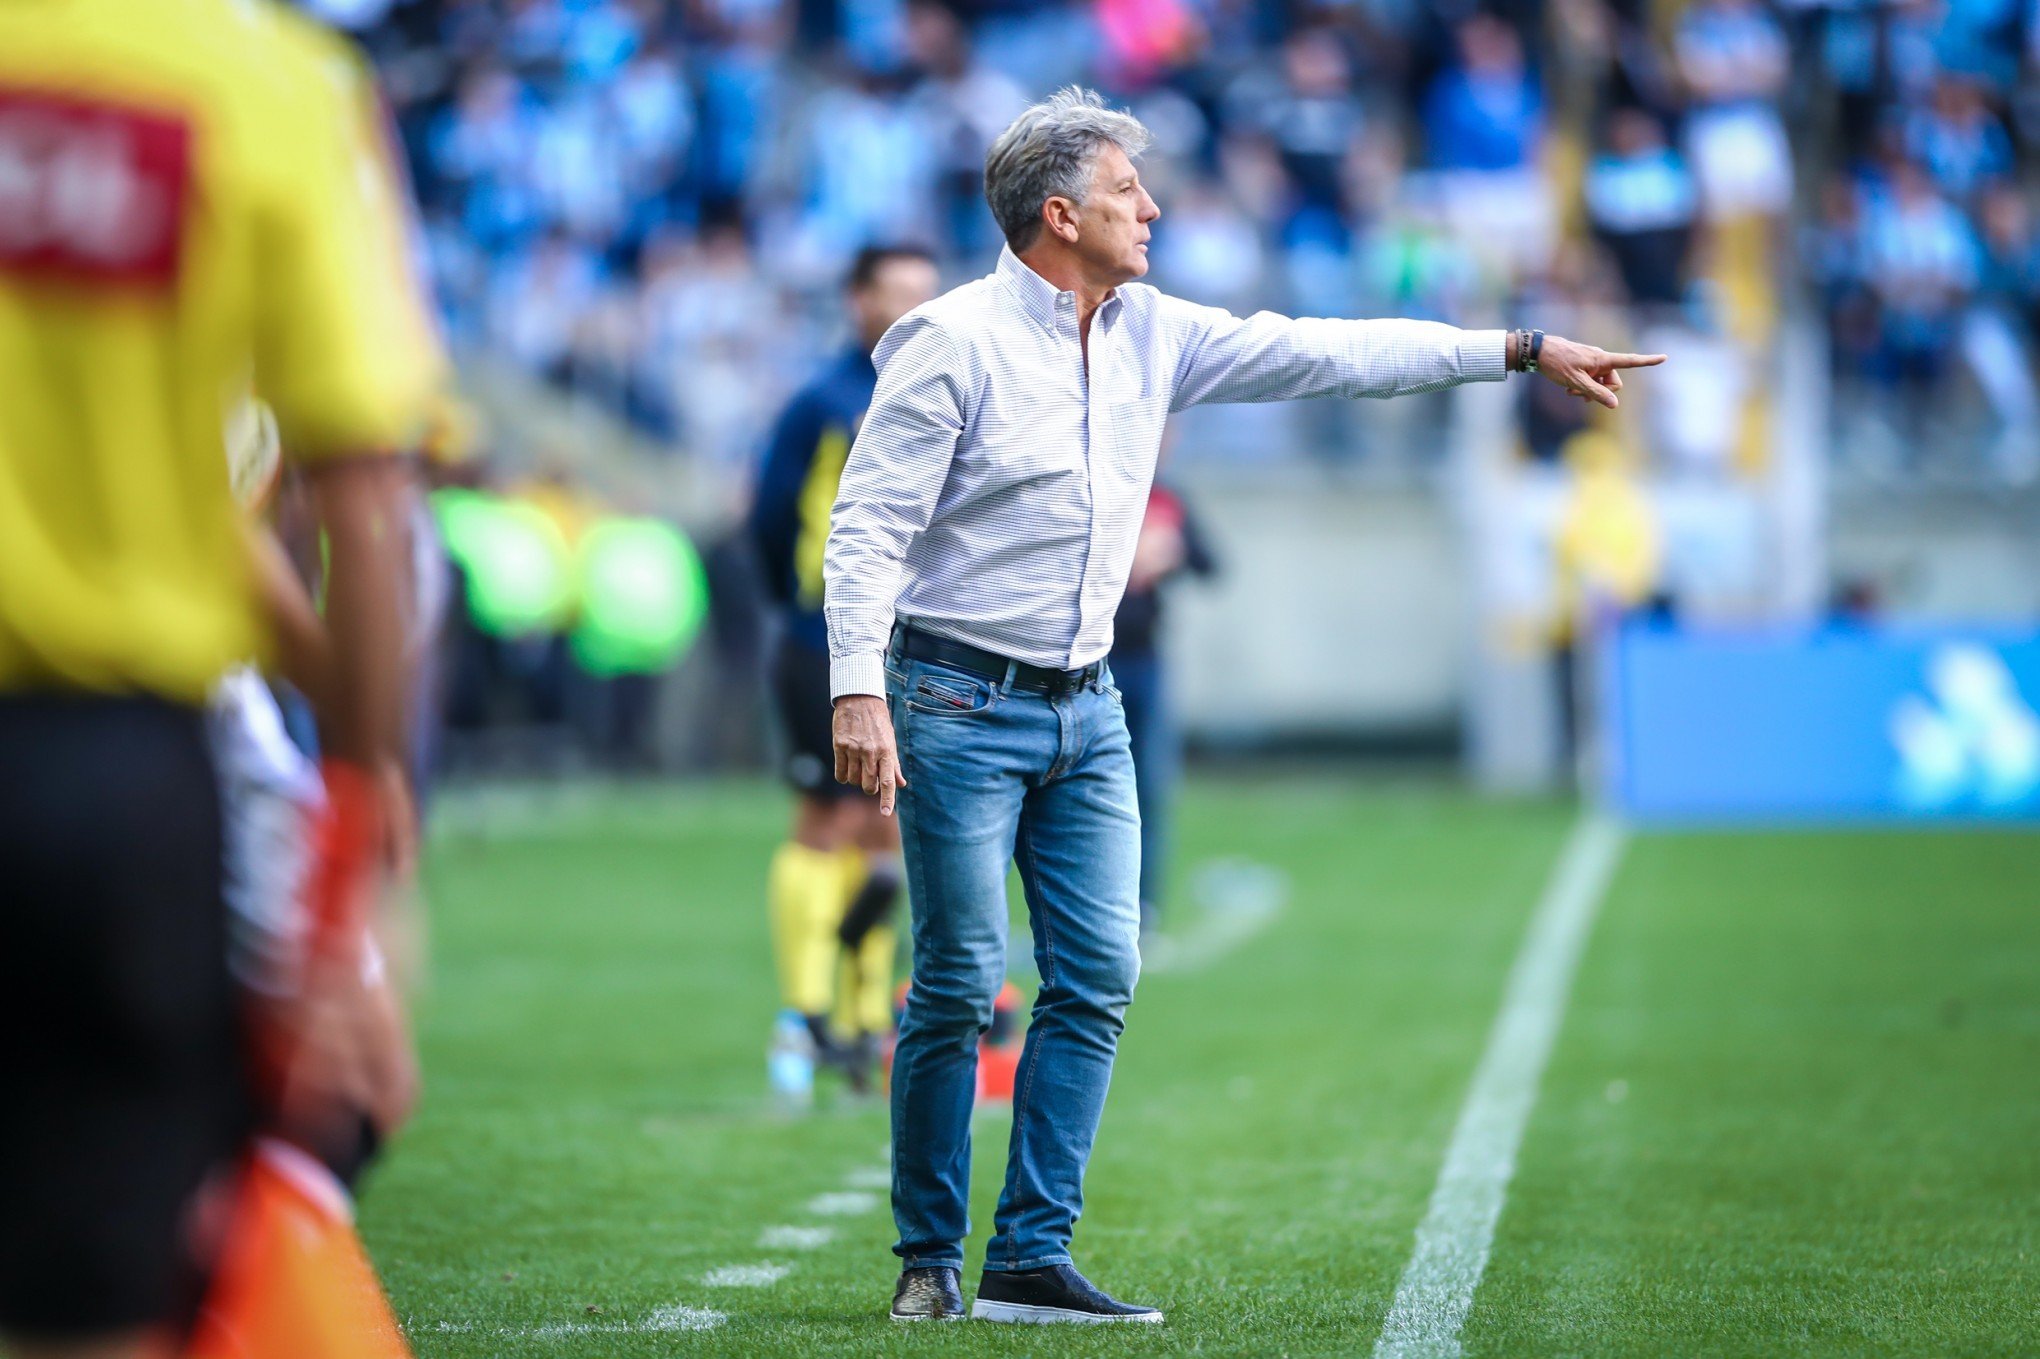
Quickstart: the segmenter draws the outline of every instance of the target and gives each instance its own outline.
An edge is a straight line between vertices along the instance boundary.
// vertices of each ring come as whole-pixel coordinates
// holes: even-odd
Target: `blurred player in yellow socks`
[[[861,1090],[868,1084],[877,1065],[882,1041],[893,1025],[893,989],[897,942],[891,919],[900,891],[897,855],[881,856],[855,850],[845,856],[850,866],[843,898],[847,903],[833,934],[841,953],[834,1021],[836,1034],[850,1036],[852,1064],[848,1073]]]
[[[842,1068],[854,1090],[868,1089],[890,1016],[894,937],[890,922],[901,888],[897,826],[878,814],[876,800],[834,780],[827,637],[822,612],[822,555],[841,472],[877,381],[870,353],[892,322],[934,296],[940,281],[931,258],[917,248],[871,247],[858,253],[845,284],[854,335],[842,354],[795,396],[779,420],[761,470],[749,528],[783,621],[772,684],[788,750],[785,771],[797,799],[792,831],[771,862],[767,890],[782,1005],[767,1065],[774,1092],[791,1105],[810,1101],[817,1061]],[[855,982],[839,989],[839,968],[848,968]]]
[[[376,822],[375,766],[398,755],[402,689],[399,560],[390,550],[407,493],[404,468],[384,454],[410,445],[440,369],[414,286],[393,267],[393,191],[363,144],[353,95],[267,5],[236,0],[71,0],[0,6],[0,439],[0,882],[0,1090],[0,1341],[16,1359],[158,1359],[177,1350],[196,1299],[224,1173],[245,1132],[249,1099],[228,960],[219,794],[200,709],[229,666],[270,651],[220,444],[227,411],[252,384],[270,401],[288,453],[303,466],[330,551],[326,612],[335,682],[325,741],[329,778],[352,825]],[[309,1120],[356,1094],[362,1051],[349,1025],[318,1022],[350,1008],[325,973],[306,987],[292,1089]]]

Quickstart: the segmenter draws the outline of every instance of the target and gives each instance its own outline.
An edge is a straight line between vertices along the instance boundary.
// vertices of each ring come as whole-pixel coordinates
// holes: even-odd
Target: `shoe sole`
[[[974,1302],[971,1313],[972,1319],[1011,1324],[1091,1324],[1130,1323],[1162,1324],[1164,1314],[1155,1310],[1123,1314],[1102,1314],[1055,1307],[991,1301],[979,1299]]]
[[[901,1314],[893,1311],[890,1316],[894,1322],[904,1324],[924,1322],[956,1322],[964,1319],[964,1313],[960,1312],[941,1315],[917,1314]]]

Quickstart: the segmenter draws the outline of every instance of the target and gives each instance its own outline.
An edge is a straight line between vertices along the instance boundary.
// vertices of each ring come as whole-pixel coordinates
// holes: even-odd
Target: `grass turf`
[[[757,784],[563,798],[463,798],[447,807],[427,871],[434,912],[434,986],[421,1014],[429,1093],[422,1116],[370,1189],[363,1226],[422,1358],[507,1355],[1354,1354],[1372,1349],[1523,929],[1573,815],[1562,805],[1481,803],[1435,787],[1374,788],[1315,781],[1194,787],[1181,816],[1182,860],[1245,857],[1287,877],[1287,910],[1211,968],[1143,979],[1091,1171],[1077,1258],[1106,1287],[1170,1310],[1164,1328],[897,1328],[882,1316],[894,1266],[882,1186],[884,1111],[831,1101],[805,1119],[777,1116],[762,1098],[762,1051],[774,1001],[761,902],[765,863],[785,817],[782,796]],[[1639,836],[1591,940],[1465,1338],[1472,1354],[2033,1353],[2040,1311],[2040,896],[2036,840],[2015,833],[1860,833]],[[981,1251],[1004,1158],[1004,1120],[980,1119],[972,1251]],[[828,1226],[834,1239],[812,1251],[760,1245],[768,1226]],[[713,1270],[766,1263],[791,1269],[763,1288],[710,1285]]]

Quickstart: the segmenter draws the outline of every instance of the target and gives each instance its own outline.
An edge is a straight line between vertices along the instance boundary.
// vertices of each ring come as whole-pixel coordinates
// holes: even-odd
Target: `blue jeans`
[[[1027,1270],[1070,1261],[1069,1242],[1082,1205],[1082,1179],[1105,1100],[1119,1035],[1138,975],[1140,824],[1125,715],[1109,679],[1052,697],[944,665],[902,658],[888,660],[888,701],[907,785],[898,803],[913,922],[913,980],[892,1069],[893,1203],[904,1267],[963,1265],[977,1049],[1005,975],[1008,865],[1017,861],[1027,899],[1041,984],[1016,1077],[1007,1173],[985,1262],[989,1270]]]

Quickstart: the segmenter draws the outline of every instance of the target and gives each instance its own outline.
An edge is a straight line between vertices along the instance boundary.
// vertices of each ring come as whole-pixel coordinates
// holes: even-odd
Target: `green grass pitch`
[[[897,1327],[884,1317],[894,1265],[882,1187],[883,1109],[827,1099],[807,1118],[776,1116],[762,1096],[764,1046],[774,999],[761,898],[766,860],[785,820],[782,794],[753,782],[668,791],[458,798],[447,807],[429,859],[434,981],[420,1014],[429,1088],[420,1118],[369,1188],[363,1227],[420,1356],[1369,1354],[1381,1328],[1526,924],[1575,816],[1562,804],[1482,802],[1440,787],[1319,780],[1196,784],[1180,818],[1181,861],[1244,858],[1284,875],[1287,908],[1210,967],[1146,976],[1133,1010],[1091,1172],[1077,1259],[1105,1287],[1168,1309],[1164,1328]],[[1463,1339],[1469,1355],[2040,1354],[2040,838],[2012,831],[1640,833],[1631,840],[1586,949]],[[1005,1120],[979,1118],[970,1290],[1004,1159]],[[760,1243],[768,1227],[828,1227],[833,1239],[808,1250]],[[719,1285],[717,1270],[788,1267],[763,1286]]]

